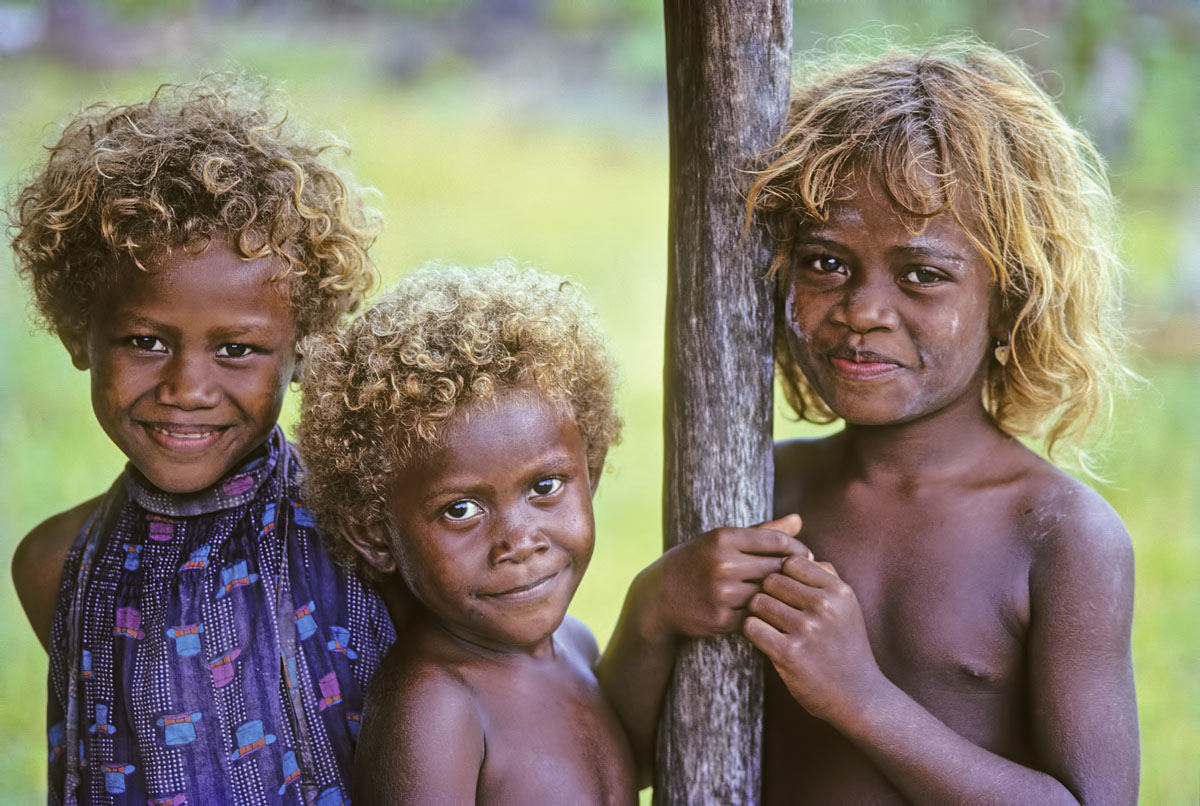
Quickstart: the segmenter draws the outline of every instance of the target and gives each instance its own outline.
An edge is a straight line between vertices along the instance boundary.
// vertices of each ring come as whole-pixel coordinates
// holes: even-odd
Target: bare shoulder
[[[476,696],[456,671],[427,658],[406,658],[395,646],[377,671],[370,685],[360,740],[355,759],[354,802],[366,804],[460,802],[474,802],[474,788],[485,753],[483,722]]]
[[[467,717],[475,712],[475,696],[471,688],[453,666],[425,656],[413,656],[398,645],[388,652],[370,683],[368,704],[371,720],[398,726],[410,721],[418,724],[425,719],[457,713]]]
[[[18,546],[13,556],[12,574],[15,587],[23,609],[44,649],[48,646],[53,617],[61,582],[62,571],[71,547],[77,536],[100,501],[99,496],[48,518],[28,533]]]
[[[1132,564],[1132,546],[1129,535],[1119,516],[1109,503],[1093,488],[1038,457],[1037,463],[1027,474],[1021,486],[1024,509],[1030,528],[1028,533],[1034,544],[1035,556],[1045,558],[1082,554],[1105,563]]]
[[[1132,612],[1134,577],[1133,547],[1127,530],[1112,506],[1090,486],[1039,458],[1036,465],[1021,483],[1022,531],[1030,544],[1030,594],[1046,614],[1045,605],[1052,604],[1054,610],[1104,602],[1102,609],[1114,626],[1128,625]]]
[[[591,630],[580,620],[568,614],[554,635],[560,641],[574,654],[580,656],[588,667],[593,669],[599,660],[600,654],[598,644]]]

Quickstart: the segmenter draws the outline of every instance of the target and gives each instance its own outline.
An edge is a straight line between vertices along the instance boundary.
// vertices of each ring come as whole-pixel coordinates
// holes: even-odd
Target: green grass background
[[[294,117],[342,133],[353,145],[352,168],[379,191],[388,227],[372,252],[387,279],[431,258],[474,264],[507,255],[582,282],[597,308],[621,367],[620,403],[626,420],[625,442],[613,451],[597,497],[598,540],[595,558],[571,609],[604,641],[613,626],[627,582],[660,551],[661,398],[668,157],[662,96],[651,76],[661,73],[661,32],[652,21],[623,39],[617,52],[633,76],[628,90],[543,102],[523,97],[520,83],[444,61],[415,82],[388,81],[354,40],[259,25],[220,28],[204,54],[146,68],[102,72],[74,69],[36,54],[0,62],[0,183],[11,192],[56,132],[50,124],[86,101],[140,99],[161,81],[190,79],[203,70],[238,65],[285,82]],[[1138,581],[1134,643],[1142,732],[1144,804],[1200,803],[1200,475],[1200,368],[1195,344],[1174,344],[1174,351],[1138,352],[1133,365],[1150,381],[1117,409],[1102,491],[1125,520],[1136,544]],[[43,518],[105,489],[124,462],[96,425],[89,408],[87,376],[74,370],[57,340],[34,327],[7,252],[0,254],[0,536],[0,563],[7,568],[18,540]],[[1184,259],[1189,230],[1179,200],[1197,197],[1188,174],[1160,164],[1172,154],[1186,153],[1188,135],[1160,131],[1187,122],[1169,111],[1196,94],[1198,66],[1166,55],[1163,76],[1145,102],[1168,114],[1143,119],[1117,186],[1126,200],[1132,310],[1141,322],[1171,311],[1177,288],[1174,268]],[[43,797],[45,656],[25,622],[10,583],[0,589],[0,802],[35,802]],[[780,420],[777,436],[806,432]],[[294,396],[284,418],[294,420]]]

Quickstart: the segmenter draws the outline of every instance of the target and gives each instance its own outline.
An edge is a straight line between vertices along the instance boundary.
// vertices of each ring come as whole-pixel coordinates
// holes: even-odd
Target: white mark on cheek
[[[952,312],[952,319],[950,325],[950,330],[952,335],[956,334],[959,327],[960,323],[959,317],[957,312]]]
[[[785,324],[791,337],[793,348],[793,358],[797,357],[794,355],[796,347],[807,344],[809,340],[808,334],[800,329],[796,314],[796,295],[793,291],[787,294],[785,301]]]

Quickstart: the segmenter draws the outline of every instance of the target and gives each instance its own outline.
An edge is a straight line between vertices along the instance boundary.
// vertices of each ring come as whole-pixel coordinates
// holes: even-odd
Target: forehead
[[[860,172],[852,174],[840,182],[836,192],[826,206],[823,218],[805,220],[800,228],[801,239],[830,238],[851,247],[886,246],[946,252],[964,260],[983,261],[983,257],[966,227],[969,219],[956,208],[943,202],[929,179],[925,191],[930,204],[924,205],[929,211],[940,210],[933,215],[917,215],[911,198],[896,199],[895,181],[888,186],[873,174],[864,175]]]
[[[440,428],[434,441],[419,448],[400,470],[396,487],[414,483],[420,484],[436,477],[492,475],[502,479],[525,464],[553,458],[575,458],[584,454],[582,434],[568,407],[551,400],[536,390],[517,389],[501,391],[494,399],[473,401],[458,409]]]
[[[110,286],[98,296],[92,319],[128,314],[159,320],[217,321],[224,319],[265,321],[286,329],[295,329],[288,278],[279,279],[279,262],[276,258],[244,259],[225,242],[213,241],[201,250],[174,248],[161,253],[148,262],[144,270],[129,264],[120,265]]]

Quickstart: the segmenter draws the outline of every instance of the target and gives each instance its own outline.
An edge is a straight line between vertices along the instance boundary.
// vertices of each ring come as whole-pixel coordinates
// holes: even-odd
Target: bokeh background
[[[163,81],[185,81],[217,68],[247,70],[281,82],[294,118],[347,139],[353,150],[348,164],[377,191],[388,224],[372,253],[387,280],[430,258],[475,264],[507,255],[582,282],[596,305],[622,369],[620,401],[628,425],[597,496],[598,546],[572,610],[606,641],[631,576],[656,556],[660,548],[662,340],[666,261],[667,157],[662,11],[656,0],[162,0],[57,0],[45,3],[0,2],[0,186],[9,202],[63,119],[83,103],[141,100]],[[1142,730],[1144,804],[1200,804],[1200,212],[1200,5],[1192,1],[1026,0],[1004,4],[979,0],[802,0],[795,5],[794,40],[800,50],[852,29],[909,43],[965,29],[1026,59],[1069,116],[1092,134],[1110,162],[1114,188],[1124,203],[1125,253],[1129,266],[1127,324],[1138,346],[1130,363],[1149,382],[1120,403],[1107,441],[1106,483],[1097,485],[1126,521],[1138,552],[1134,647]],[[0,562],[7,569],[18,540],[43,518],[105,490],[124,462],[92,420],[86,376],[74,370],[57,340],[35,327],[6,249],[0,263]],[[45,656],[28,628],[10,583],[0,588],[0,802],[25,803],[43,799]],[[779,414],[776,435],[812,434]],[[294,398],[284,420],[294,421]]]

